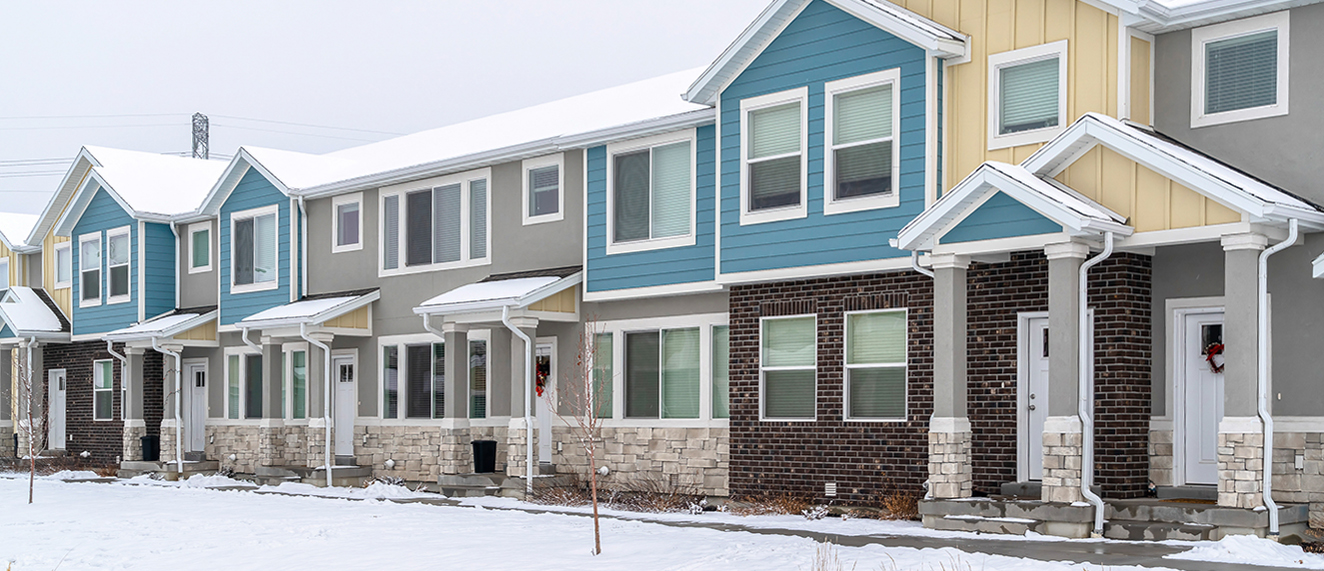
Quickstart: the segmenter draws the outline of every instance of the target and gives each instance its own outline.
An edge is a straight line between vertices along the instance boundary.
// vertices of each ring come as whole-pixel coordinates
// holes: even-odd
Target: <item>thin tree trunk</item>
[[[31,410],[31,405],[29,402],[28,411],[28,424],[27,428],[29,448],[30,470],[29,504],[33,504],[33,496],[35,480],[35,466],[34,437],[33,420]],[[29,389],[29,401],[31,398],[31,389]]]
[[[600,533],[598,505],[597,482],[598,473],[596,469],[595,454],[594,447],[591,445],[588,451],[589,459],[589,465],[591,472],[591,492],[593,507],[593,515],[595,542],[595,555],[601,554]]]

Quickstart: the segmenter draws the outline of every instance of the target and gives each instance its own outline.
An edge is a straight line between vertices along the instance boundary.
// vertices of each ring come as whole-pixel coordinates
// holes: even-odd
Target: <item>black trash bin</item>
[[[496,471],[496,452],[497,442],[493,440],[476,440],[472,442],[474,462],[474,473],[492,473]]]
[[[155,462],[159,460],[159,436],[147,435],[140,437],[142,452],[142,460]]]

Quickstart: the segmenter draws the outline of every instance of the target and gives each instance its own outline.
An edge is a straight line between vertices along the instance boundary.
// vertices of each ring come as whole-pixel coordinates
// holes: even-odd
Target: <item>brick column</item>
[[[143,457],[141,438],[147,434],[146,424],[144,418],[144,396],[145,390],[143,362],[144,349],[125,346],[121,351],[126,358],[127,363],[121,364],[121,378],[125,388],[125,401],[123,405],[124,425],[122,438],[123,444],[122,457],[123,461],[141,461]],[[168,416],[173,417],[173,410]]]
[[[1225,254],[1224,296],[1225,304],[1223,334],[1225,363],[1224,376],[1224,415],[1219,424],[1218,447],[1218,505],[1251,509],[1264,505],[1261,494],[1264,463],[1264,438],[1261,421],[1257,413],[1258,387],[1258,257],[1267,244],[1266,236],[1254,232],[1224,236],[1221,241]]]
[[[934,284],[934,410],[929,429],[929,490],[934,498],[962,498],[972,496],[971,427],[967,414],[967,279],[968,257],[947,254],[933,256]]]
[[[1046,245],[1045,250],[1049,268],[1049,363],[1048,414],[1043,431],[1043,461],[1041,498],[1045,501],[1062,502],[1076,502],[1084,499],[1080,491],[1083,448],[1083,436],[1078,411],[1079,379],[1079,307],[1080,267],[1089,254],[1088,245],[1078,242],[1066,242]]]

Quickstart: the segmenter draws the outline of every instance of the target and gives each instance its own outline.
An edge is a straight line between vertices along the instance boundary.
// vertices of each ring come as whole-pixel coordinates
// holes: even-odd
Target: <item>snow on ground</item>
[[[1302,569],[1324,569],[1324,555],[1305,553],[1300,546],[1284,545],[1267,539],[1246,535],[1232,535],[1215,542],[1202,543],[1188,551],[1166,556],[1169,559],[1175,559],[1237,563],[1241,563]]]
[[[709,569],[810,570],[817,545],[805,538],[669,526],[637,520],[603,519],[603,555],[591,556],[592,520],[574,515],[388,502],[226,491],[189,486],[70,483],[42,479],[36,483],[36,504],[26,505],[27,481],[0,477],[0,563],[13,561],[13,571],[60,568],[67,570],[157,569],[166,570],[200,566],[231,570],[300,568],[409,570],[441,567],[455,569],[626,569],[633,571]],[[966,568],[988,571],[1076,571],[1098,567],[965,553],[951,548],[933,549],[888,548],[875,546],[838,548],[844,568],[927,570]],[[1109,567],[1115,571],[1138,568]]]

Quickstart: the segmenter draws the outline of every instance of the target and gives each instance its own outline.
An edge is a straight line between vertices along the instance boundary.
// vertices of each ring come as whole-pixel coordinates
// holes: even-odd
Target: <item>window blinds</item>
[[[384,256],[383,269],[395,269],[399,267],[399,196],[394,195],[383,198],[383,252]]]
[[[613,225],[615,242],[621,242],[645,239],[649,238],[650,203],[649,198],[649,166],[650,154],[649,149],[614,156],[613,173],[614,194],[613,199],[614,216]]]
[[[291,356],[292,412],[293,419],[302,419],[306,418],[307,392],[307,354],[303,351],[294,351]]]
[[[486,341],[476,340],[469,342],[470,349],[469,358],[469,373],[471,397],[470,408],[470,418],[486,418],[487,376],[487,360]]]
[[[1206,43],[1205,90],[1205,113],[1210,114],[1277,104],[1277,30],[1267,30],[1257,33]]]
[[[246,396],[245,401],[245,418],[252,419],[263,418],[262,406],[263,398],[262,392],[263,384],[263,359],[261,355],[245,355],[244,360],[246,368],[245,373],[245,390]]]
[[[626,418],[657,418],[659,411],[659,334],[655,332],[626,334]]]
[[[750,112],[750,136],[751,146],[749,159],[758,159],[799,152],[801,148],[801,114],[799,101]]]
[[[240,419],[240,355],[230,355],[228,358],[228,375],[227,382],[228,412],[227,417],[230,419]]]
[[[661,364],[662,370],[661,395],[662,407],[661,418],[699,418],[700,378],[699,360],[700,346],[700,330],[696,328],[664,330],[662,334]]]
[[[770,108],[752,111],[749,118],[749,180],[750,198],[749,211],[799,205],[801,185],[801,123],[800,102],[795,102]],[[758,160],[792,153],[792,155],[770,160]]]
[[[270,282],[275,280],[277,275],[277,261],[276,214],[262,215],[255,218],[255,240],[256,250],[254,256],[255,261],[254,270],[254,282]]]
[[[595,414],[600,418],[613,418],[613,385],[614,381],[613,368],[613,333],[601,333],[594,336],[593,359],[593,406]]]
[[[1000,68],[999,72],[999,99],[1000,103],[999,134],[1008,134],[1030,130],[1057,126],[1059,119],[1059,58],[1053,58]]]
[[[712,339],[712,418],[729,418],[729,326],[718,326],[713,328]]]
[[[462,222],[461,197],[462,187],[460,183],[434,188],[433,206],[434,210],[434,248],[433,263],[439,263],[457,261],[461,259]]]
[[[470,181],[470,259],[481,259],[487,257],[487,181],[483,179]]]
[[[816,320],[812,317],[767,320],[763,322],[762,352],[764,382],[763,405],[765,418],[811,418],[815,417],[816,389]]]
[[[430,343],[420,345],[409,345],[405,347],[406,401],[406,418],[432,418],[432,349]]]
[[[432,418],[445,418],[445,346],[441,343],[433,343],[432,348],[432,371],[431,382],[433,403],[432,408]]]
[[[879,139],[892,136],[892,85],[888,84],[876,87],[852,91],[835,95],[834,104],[833,145],[843,145]]]
[[[529,170],[529,195],[528,216],[536,216],[554,214],[559,211],[559,166],[553,165],[544,167]]]
[[[690,232],[690,195],[691,177],[690,164],[691,160],[690,143],[687,141],[654,148],[652,152],[652,237],[661,238],[685,235]]]
[[[906,370],[907,314],[903,311],[874,312],[847,315],[846,350],[846,362],[849,387],[848,418],[904,418],[906,410]]]
[[[394,346],[385,346],[383,350],[383,418],[393,419],[398,418],[399,404],[399,363],[398,348]]]
[[[433,218],[432,205],[432,193],[428,190],[409,193],[405,195],[405,240],[405,262],[406,266],[426,265],[432,263],[432,242],[433,238],[432,227]]]

